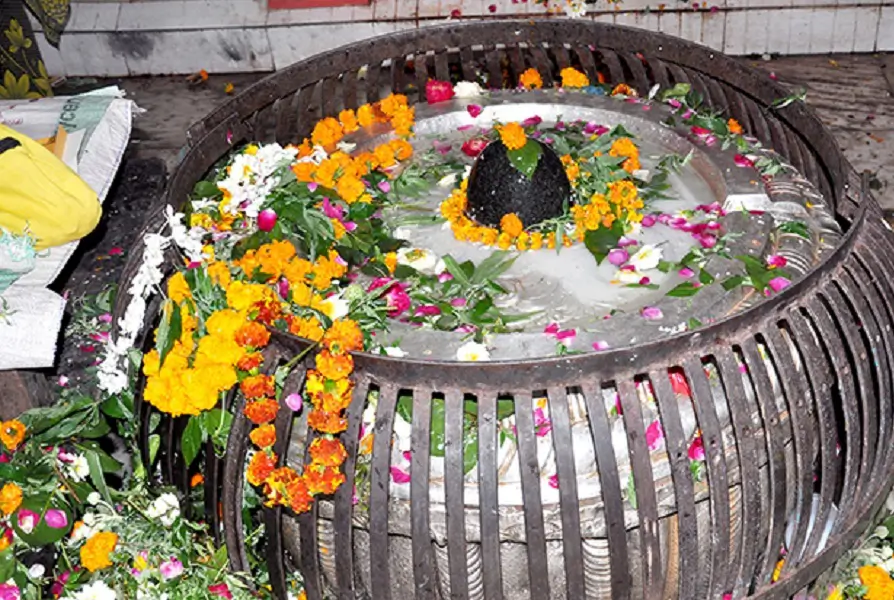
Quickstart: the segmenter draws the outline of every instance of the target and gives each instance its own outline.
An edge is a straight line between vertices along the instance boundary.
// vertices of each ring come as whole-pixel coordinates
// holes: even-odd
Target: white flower
[[[486,361],[490,359],[489,351],[485,345],[470,340],[458,348],[456,355],[458,361]]]
[[[454,87],[454,95],[458,98],[472,98],[483,95],[484,91],[478,83],[467,81],[460,81]]]
[[[456,173],[452,173],[445,176],[439,180],[437,185],[440,187],[445,188],[453,187],[456,183],[457,175]]]
[[[349,313],[350,304],[341,293],[329,297],[324,300],[322,308],[323,312],[332,320],[343,318]]]
[[[402,248],[397,251],[397,263],[409,266],[423,273],[432,274],[438,263],[439,257],[434,253],[428,250],[421,248]]]
[[[635,270],[623,269],[619,269],[615,277],[615,281],[625,284],[635,284],[640,282],[643,278],[643,274]]]
[[[386,355],[391,357],[402,358],[408,356],[408,353],[403,350],[397,346],[392,346],[388,347],[384,347],[383,350]]]
[[[78,591],[73,593],[71,597],[74,600],[116,600],[118,596],[114,589],[110,588],[103,580],[98,580],[84,586]]]
[[[336,148],[344,153],[349,154],[357,147],[357,143],[352,143],[341,141],[336,144]]]
[[[73,481],[78,482],[84,481],[89,475],[89,465],[85,456],[81,455],[76,455],[73,461],[67,465],[66,471],[68,475]]]
[[[571,18],[581,18],[587,14],[587,8],[584,0],[566,0],[566,4],[564,8],[565,15]]]
[[[629,259],[628,263],[634,266],[635,270],[640,271],[645,271],[656,268],[662,258],[662,249],[654,245],[644,245],[640,250]]]
[[[28,576],[33,579],[41,579],[44,575],[46,570],[44,565],[38,563],[31,566],[28,570]]]
[[[165,493],[160,496],[151,504],[147,510],[147,516],[154,519],[159,519],[162,524],[167,527],[171,526],[180,515],[180,504],[176,495],[172,493]]]
[[[89,505],[96,506],[101,500],[101,496],[98,492],[94,491],[87,495],[87,501]]]

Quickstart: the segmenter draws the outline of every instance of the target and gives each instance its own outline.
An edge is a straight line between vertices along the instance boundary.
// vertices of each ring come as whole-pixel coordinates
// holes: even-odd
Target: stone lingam
[[[510,150],[500,141],[491,142],[478,157],[470,173],[468,193],[468,216],[480,224],[498,227],[503,216],[513,213],[519,218],[524,226],[528,227],[549,219],[557,218],[565,212],[571,193],[570,185],[561,161],[553,149],[539,140],[529,139],[527,143],[535,146],[536,150]],[[519,168],[511,155],[521,152],[528,152],[537,156],[533,172],[529,175]]]

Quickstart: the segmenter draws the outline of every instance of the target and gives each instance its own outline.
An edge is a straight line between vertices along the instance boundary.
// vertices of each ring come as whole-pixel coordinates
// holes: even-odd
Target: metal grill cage
[[[709,49],[655,33],[582,21],[489,21],[429,28],[367,40],[313,57],[264,79],[190,128],[186,154],[171,180],[164,202],[179,206],[204,174],[236,145],[249,141],[299,142],[318,119],[398,91],[417,102],[427,79],[476,78],[483,72],[490,88],[513,88],[524,69],[536,66],[548,87],[564,66],[576,66],[594,80],[632,85],[643,95],[656,83],[665,88],[684,81],[703,95],[708,106],[738,120],[760,142],[778,152],[820,191],[846,233],[822,262],[784,292],[728,319],[665,340],[601,353],[504,363],[429,362],[358,354],[355,358],[355,388],[345,435],[347,481],[331,499],[296,517],[279,508],[265,510],[267,556],[273,590],[286,599],[288,572],[301,570],[310,600],[322,598],[649,598],[787,598],[814,580],[851,546],[876,513],[892,483],[894,291],[886,275],[894,265],[894,237],[827,130],[801,102],[773,111],[767,106],[788,92],[762,74]],[[248,568],[242,519],[243,472],[250,427],[235,396],[228,398],[235,416],[225,458],[216,458],[210,446],[205,467],[205,503],[215,532],[223,531],[233,569]],[[390,483],[391,443],[398,398],[412,396],[411,479],[408,499],[395,498]],[[515,455],[523,501],[518,507],[500,505],[498,405],[509,402],[517,431]],[[558,502],[544,502],[532,411],[539,398],[546,398],[552,422],[551,444],[559,481]],[[361,419],[371,397],[376,398],[373,448],[368,468],[369,508],[353,504]],[[278,457],[301,465],[308,440],[305,421],[284,407],[276,420]],[[160,468],[164,479],[186,489],[190,474],[177,457],[182,420],[161,420]],[[656,461],[648,449],[638,393],[648,383],[655,394],[666,450]],[[470,399],[475,407],[478,439],[477,484],[472,495],[464,482],[463,410]],[[431,410],[444,403],[443,497],[432,497]],[[701,430],[706,461],[707,482],[693,482],[687,455],[686,422]],[[272,368],[306,348],[306,341],[275,333],[264,363]],[[581,496],[580,448],[592,452],[599,490],[595,498]],[[617,456],[605,393],[618,393],[626,456]],[[685,378],[692,402],[681,405],[671,387],[669,374]],[[300,368],[287,381],[283,395],[302,389],[304,373]],[[143,429],[148,439],[151,407],[141,404]],[[771,582],[783,546],[787,553],[777,582]],[[135,273],[141,252],[133,252],[127,273]],[[122,315],[127,299],[122,293],[116,315]]]

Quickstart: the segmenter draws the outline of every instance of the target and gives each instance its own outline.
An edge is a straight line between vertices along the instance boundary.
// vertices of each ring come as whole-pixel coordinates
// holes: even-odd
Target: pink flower
[[[280,296],[284,299],[288,299],[290,291],[290,283],[287,278],[283,277],[278,281],[277,286],[277,290]]]
[[[561,330],[557,332],[555,336],[557,340],[561,342],[567,339],[572,339],[576,336],[576,332],[573,328],[571,329]]]
[[[610,264],[614,265],[619,267],[624,264],[629,260],[629,255],[627,251],[619,248],[616,248],[609,251],[607,258]]]
[[[553,474],[555,475],[550,476],[548,480],[548,485],[554,489],[558,489],[559,487],[558,474]]]
[[[21,509],[18,513],[18,526],[25,534],[30,534],[38,524],[40,520],[40,516],[36,513],[27,509]]]
[[[58,385],[61,387],[66,387],[68,384],[70,380],[69,379],[66,375],[60,375],[57,381]]]
[[[0,583],[0,600],[20,600],[21,596],[20,590],[15,584],[9,583]]]
[[[113,318],[111,314],[109,313],[105,313],[98,316],[97,320],[103,323],[111,323]]]
[[[426,96],[426,100],[429,104],[433,104],[449,100],[454,97],[453,87],[449,82],[436,80],[429,80],[426,85],[425,92]]]
[[[437,152],[443,156],[449,153],[452,148],[452,145],[444,142],[440,140],[433,140],[433,146]]]
[[[390,182],[386,180],[381,180],[377,185],[377,186],[381,191],[382,192],[388,194],[391,190],[391,186]]]
[[[576,337],[576,330],[574,329],[560,330],[558,323],[551,323],[544,328],[544,333],[548,336],[556,338],[558,341],[562,341]]]
[[[699,433],[693,440],[689,446],[688,451],[688,456],[690,460],[703,461],[705,460],[705,454],[703,440],[702,436]]]
[[[228,600],[232,600],[232,594],[229,589],[226,583],[220,583],[208,586],[208,590],[212,595],[225,598]]]
[[[276,224],[278,217],[275,211],[269,208],[263,210],[259,213],[257,221],[258,227],[261,231],[268,232],[272,230]]]
[[[467,106],[467,110],[471,117],[475,118],[480,115],[483,110],[482,106],[475,104],[471,104]]]
[[[676,98],[672,98],[667,100],[667,104],[676,109],[681,107],[682,103]]]
[[[45,512],[44,518],[48,526],[55,529],[61,529],[67,527],[68,523],[67,515],[64,511],[57,509],[50,509]]]
[[[646,430],[645,436],[649,450],[654,451],[658,449],[664,438],[663,430],[661,426],[660,421],[656,420],[651,423]]]
[[[180,576],[184,571],[184,567],[181,561],[174,557],[173,557],[159,565],[159,570],[164,580],[170,580]]]
[[[392,466],[390,469],[390,473],[393,481],[398,484],[402,484],[409,483],[411,479],[410,473],[396,466]]]
[[[642,227],[648,228],[653,227],[656,222],[656,218],[654,215],[648,214],[643,216],[641,223]]]
[[[597,351],[603,351],[608,349],[609,348],[609,344],[605,341],[603,340],[599,340],[601,341],[597,341],[592,344],[593,349]]]
[[[528,118],[521,122],[521,127],[534,127],[542,123],[542,119],[539,115],[535,115]]]
[[[708,249],[712,248],[716,245],[717,241],[717,237],[711,234],[695,234],[693,237],[698,241],[703,248]]]
[[[600,136],[609,131],[609,129],[603,125],[601,125],[591,121],[586,124],[583,129],[583,132],[588,135],[593,135]]]
[[[401,314],[410,308],[411,304],[411,300],[401,284],[395,284],[385,293],[386,303],[389,309],[389,316],[395,317]]]
[[[391,284],[392,280],[387,277],[378,277],[373,280],[368,287],[367,291],[370,292],[385,286]]]
[[[83,352],[91,353],[95,351],[95,346],[91,344],[80,345],[79,349]]]
[[[784,277],[777,277],[772,279],[768,283],[768,285],[773,291],[777,293],[781,291],[790,285],[790,280]]]
[[[687,267],[682,267],[678,272],[679,276],[685,279],[691,278],[695,276],[695,272],[691,269]]]
[[[456,297],[458,298],[453,298],[450,302],[451,306],[458,307],[462,307],[467,305],[467,299],[460,297]]]
[[[309,182],[308,184],[307,182],[307,187],[308,191],[313,192],[318,188],[318,184],[315,182]]]
[[[329,218],[339,220],[343,219],[344,212],[342,207],[331,203],[330,199],[328,197],[324,197],[321,203],[320,207],[324,215]]]
[[[438,279],[439,283],[444,283],[453,279],[453,276],[448,271],[444,271],[438,274]]]
[[[463,153],[470,157],[475,158],[486,148],[489,143],[488,139],[480,138],[472,138],[463,143],[461,149]]]
[[[110,336],[110,332],[101,332],[97,333],[92,333],[88,335],[92,340],[97,342],[104,343],[108,340]]]
[[[421,305],[414,311],[414,316],[433,316],[440,315],[441,311],[439,307],[435,305]]]
[[[462,13],[458,8],[454,8],[454,9],[450,11],[450,18],[453,19],[457,19],[464,15]]]
[[[559,330],[559,325],[554,322],[547,325],[544,329],[544,334],[552,336],[556,334]]]
[[[538,408],[535,409],[533,414],[534,418],[534,429],[536,437],[543,437],[549,434],[551,430],[551,422],[545,415],[543,409]]]
[[[621,237],[617,244],[618,248],[625,248],[638,245],[640,243],[636,239],[625,237]]]
[[[639,280],[638,284],[642,286],[646,286],[650,285],[651,281],[649,277],[644,276]]]
[[[488,6],[488,8],[489,12],[494,13],[497,11],[497,6],[494,4],[492,4]]]
[[[293,393],[286,396],[285,400],[285,404],[293,411],[298,412],[302,410],[303,406],[303,397],[297,393]]]
[[[752,160],[745,156],[737,153],[734,157],[734,161],[737,166],[744,168],[753,168],[754,164]]]
[[[772,255],[767,257],[766,261],[769,268],[784,268],[787,264],[787,260],[784,256],[778,255]]]
[[[644,307],[641,311],[641,315],[644,319],[649,320],[659,320],[663,318],[663,314],[659,307]]]
[[[109,250],[108,254],[111,256],[115,256],[123,254],[123,249],[119,247],[114,247]]]

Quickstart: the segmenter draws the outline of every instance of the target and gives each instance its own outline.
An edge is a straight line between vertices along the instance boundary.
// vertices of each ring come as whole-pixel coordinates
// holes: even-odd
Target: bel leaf
[[[537,167],[542,151],[540,144],[532,140],[528,140],[526,144],[517,150],[507,150],[507,156],[511,164],[529,179],[531,179]]]
[[[587,231],[584,238],[585,246],[596,259],[597,263],[601,264],[611,250],[616,247],[618,242],[623,235],[623,228],[620,221],[615,221],[611,228],[600,227],[599,229]]]
[[[668,292],[666,296],[675,297],[690,297],[696,294],[702,288],[688,281],[680,284]]]
[[[181,439],[181,448],[184,460],[187,467],[193,462],[198,455],[202,444],[205,440],[207,435],[203,425],[204,420],[202,416],[192,416],[183,432]]]

